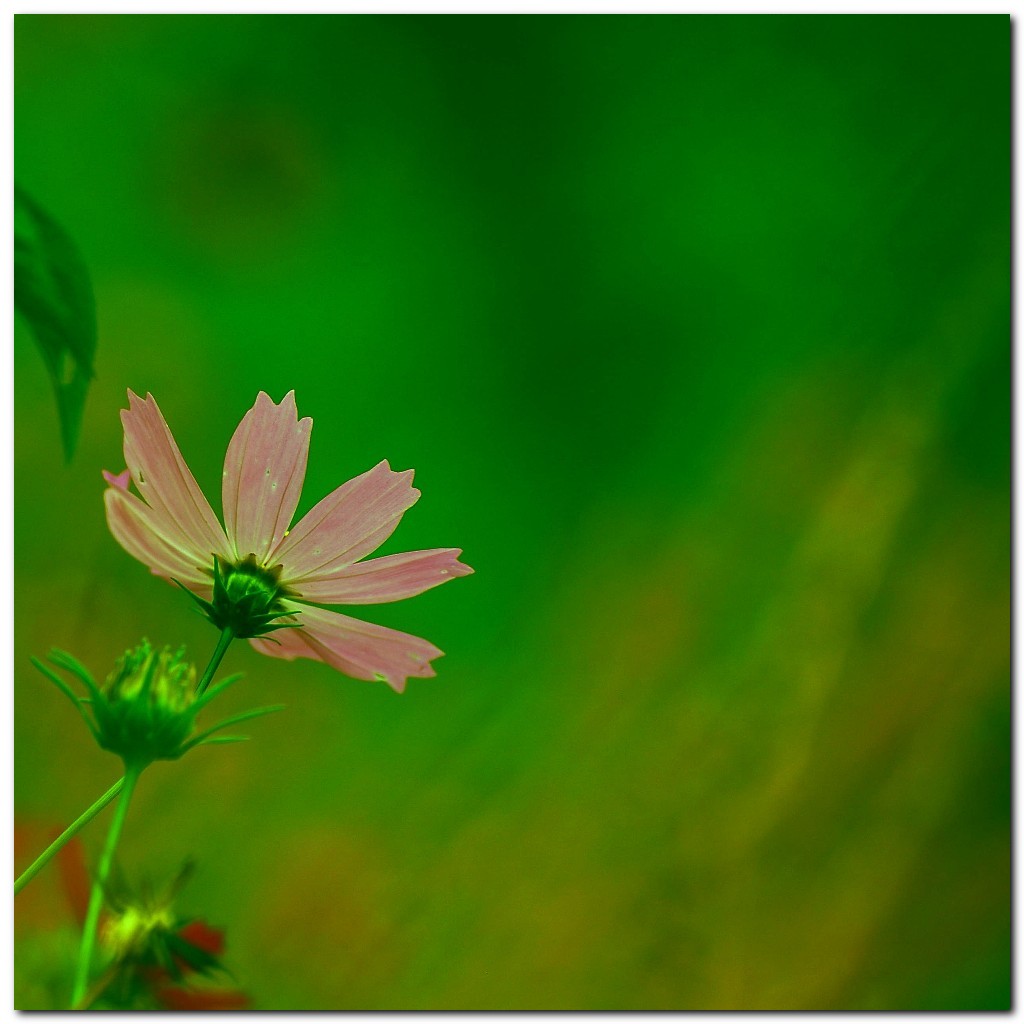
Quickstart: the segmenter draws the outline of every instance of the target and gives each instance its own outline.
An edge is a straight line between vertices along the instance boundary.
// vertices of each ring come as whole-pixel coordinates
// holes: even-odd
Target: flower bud
[[[146,639],[121,657],[101,687],[84,666],[68,653],[54,648],[47,657],[51,664],[79,678],[89,695],[81,698],[59,675],[36,657],[31,662],[74,704],[99,745],[123,758],[127,771],[138,772],[153,761],[177,759],[193,747],[201,744],[238,742],[248,737],[218,735],[226,727],[284,709],[282,705],[271,705],[234,714],[211,727],[195,732],[198,712],[241,677],[241,673],[225,678],[202,694],[196,694],[196,671],[184,656],[184,648],[155,650]]]
[[[173,931],[178,922],[169,904],[150,906],[133,904],[108,917],[101,932],[101,942],[112,958],[119,961],[139,957],[146,952],[156,934]]]
[[[240,991],[194,986],[195,980],[225,971],[221,961],[225,944],[224,932],[198,919],[181,918],[173,906],[178,892],[191,874],[193,864],[187,861],[174,879],[157,891],[149,881],[133,887],[121,873],[104,888],[108,913],[98,935],[108,963],[97,986],[95,1006],[119,1010],[176,1009],[244,1009],[250,1000]]]
[[[180,756],[194,729],[197,709],[195,705],[196,674],[193,665],[184,659],[184,650],[165,647],[158,652],[144,639],[137,647],[126,652],[118,661],[93,701],[97,737],[102,747],[121,756],[126,763],[141,767],[155,760],[174,759]]]

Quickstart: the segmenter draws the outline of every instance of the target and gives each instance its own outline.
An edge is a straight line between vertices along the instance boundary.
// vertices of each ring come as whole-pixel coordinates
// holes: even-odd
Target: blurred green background
[[[224,667],[248,673],[223,708],[286,701],[286,713],[253,725],[251,744],[201,750],[142,779],[119,853],[128,874],[167,878],[188,854],[200,865],[179,906],[228,929],[228,964],[260,1009],[1008,1009],[1010,996],[1010,23],[1008,17],[794,17],[18,16],[15,23],[16,176],[76,238],[95,280],[99,325],[97,368],[77,456],[65,467],[49,382],[23,323],[15,336],[15,808],[20,822],[63,826],[110,784],[119,769],[27,659],[58,644],[102,674],[138,638],[182,642],[204,664],[217,638],[178,591],[149,576],[106,532],[100,469],[121,470],[119,413],[128,387],[156,395],[186,458],[217,510],[226,441],[260,389],[296,397],[315,425],[301,513],[336,485],[383,459],[415,469],[423,497],[381,552],[460,545],[477,575],[364,617],[427,637],[447,652],[436,680],[412,681],[404,697],[309,662],[276,662],[236,643]],[[22,958],[21,1008],[45,1003]],[[19,943],[33,930],[31,888],[20,898]],[[106,817],[83,834],[94,858]]]

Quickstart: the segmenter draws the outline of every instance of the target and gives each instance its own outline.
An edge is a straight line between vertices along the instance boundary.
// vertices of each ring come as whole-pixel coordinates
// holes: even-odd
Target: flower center
[[[276,605],[275,611],[283,609],[277,600],[285,591],[279,584],[282,566],[267,568],[259,565],[254,554],[249,554],[244,560],[235,565],[225,565],[222,569],[223,584],[227,597],[235,604],[243,602],[269,610]]]

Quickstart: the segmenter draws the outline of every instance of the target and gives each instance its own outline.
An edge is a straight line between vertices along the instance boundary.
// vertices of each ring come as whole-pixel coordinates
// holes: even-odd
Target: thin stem
[[[125,780],[121,778],[72,823],[65,829],[63,833],[48,846],[18,878],[14,884],[14,893],[16,896],[48,862],[55,854],[105,807],[109,804],[121,790]]]
[[[84,925],[71,1003],[72,1008],[82,1001],[87,989],[98,922],[103,902],[105,885],[133,792],[141,769],[134,767],[127,767],[119,800],[99,862]]]
[[[216,648],[197,687],[196,695],[201,696],[209,685],[230,643],[234,638],[234,634],[230,626],[225,626],[222,632]]]
[[[72,1006],[72,1010],[80,1011],[89,1009],[96,1000],[100,997],[116,976],[118,967],[116,961],[102,973],[84,995],[80,1001]]]

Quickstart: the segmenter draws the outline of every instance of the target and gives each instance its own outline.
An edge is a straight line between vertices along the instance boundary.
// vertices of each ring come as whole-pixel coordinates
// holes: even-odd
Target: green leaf
[[[23,189],[15,185],[15,306],[25,319],[46,365],[55,391],[65,460],[70,461],[78,441],[87,390],[92,377],[97,335],[94,294],[88,272],[75,244],[61,226]]]

